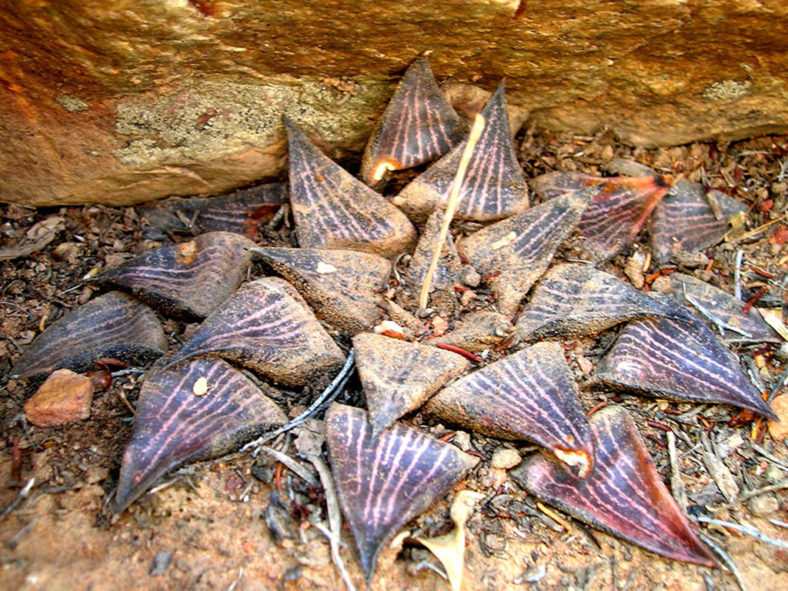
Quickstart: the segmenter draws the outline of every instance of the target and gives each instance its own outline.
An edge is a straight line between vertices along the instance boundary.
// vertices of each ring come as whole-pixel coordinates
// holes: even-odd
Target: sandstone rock
[[[770,517],[776,514],[780,507],[780,503],[774,495],[762,495],[753,498],[748,501],[747,506],[752,514],[757,517]]]
[[[49,427],[65,425],[70,423],[87,419],[90,415],[90,410],[93,394],[93,386],[90,379],[67,369],[54,371],[30,399],[24,404],[24,411],[28,422],[39,427]]]
[[[0,58],[0,133],[5,141],[0,166],[0,199],[35,205],[86,202],[128,204],[173,194],[217,193],[284,170],[283,112],[317,135],[332,157],[359,154],[404,68],[428,47],[437,80],[459,84],[472,82],[490,91],[505,77],[510,104],[529,110],[535,126],[584,133],[607,127],[632,144],[671,145],[702,138],[734,139],[788,129],[784,29],[788,6],[776,1],[742,3],[735,0],[711,0],[700,9],[685,2],[612,3],[548,0],[537,3],[456,0],[408,5],[363,1],[331,0],[316,7],[293,0],[280,1],[274,9],[252,0],[139,2],[86,0],[78,3],[13,3],[0,13],[0,38],[7,40]]]
[[[494,452],[491,461],[491,468],[498,469],[508,470],[518,465],[522,459],[519,453],[515,450],[507,448],[501,447]]]
[[[771,437],[776,441],[781,442],[788,437],[788,395],[782,395],[775,398],[771,403],[772,410],[780,418],[780,422],[769,420],[768,426]]]

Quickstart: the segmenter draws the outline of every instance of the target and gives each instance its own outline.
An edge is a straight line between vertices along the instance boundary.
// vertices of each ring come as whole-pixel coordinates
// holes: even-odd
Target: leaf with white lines
[[[470,362],[458,354],[428,346],[399,340],[371,333],[360,333],[352,341],[356,352],[356,365],[369,408],[374,438],[405,414],[418,408],[448,380],[461,374],[470,366]]]
[[[571,194],[583,189],[603,185],[607,179],[576,172],[565,172],[557,171],[544,174],[531,179],[530,184],[533,190],[546,200]]]
[[[558,247],[576,226],[588,204],[588,200],[596,189],[592,188],[553,199],[520,214],[487,227],[459,242],[458,251],[483,275],[491,275],[487,285],[498,292],[500,313],[510,316],[514,315],[522,298],[548,267]]]
[[[473,151],[461,189],[460,198],[455,215],[455,219],[468,219],[482,221],[498,220],[521,212],[527,209],[529,202],[528,189],[514,151],[508,117],[503,82],[481,111],[485,121],[485,127],[480,138]],[[456,173],[466,145],[467,140],[461,143],[408,185],[392,202],[402,208],[412,219],[423,220],[437,207],[446,205]]]
[[[768,418],[774,418],[774,414],[742,370],[738,360],[709,328],[685,309],[688,320],[681,321],[665,318],[656,318],[633,321],[624,328],[614,346],[601,361],[591,383],[635,391],[647,395],[679,400],[721,403],[742,407]]]
[[[722,290],[689,275],[678,273],[669,275],[670,285],[670,296],[689,307],[697,308],[698,304],[704,311],[698,310],[698,316],[713,329],[717,329],[703,313],[709,314],[720,322],[724,332],[722,337],[725,342],[739,344],[750,343],[781,343],[782,339],[763,319],[756,309],[752,308],[745,314],[744,309],[745,303]]]
[[[318,321],[296,290],[284,280],[277,278],[262,278],[244,285],[209,316],[186,344],[168,362],[168,367],[198,356],[216,356],[237,363],[288,386],[303,385],[328,373],[339,371],[345,360],[344,355]]]
[[[282,204],[288,203],[287,186],[285,182],[274,182],[236,191],[225,196],[211,198],[207,199],[206,205],[199,215],[197,221],[203,232],[225,231],[242,234],[252,240],[258,240],[260,236],[260,225],[270,220]]]
[[[380,195],[347,172],[317,149],[297,126],[285,116],[288,141],[290,197],[299,246],[306,248],[343,249],[372,252],[387,258],[393,257],[411,248],[416,240],[416,230],[404,214]]]
[[[355,539],[362,567],[369,585],[372,579],[378,555],[383,546],[409,521],[425,511],[449,492],[478,461],[450,444],[440,441],[413,428],[396,424],[374,438],[366,411],[335,403],[329,407],[325,418],[326,440],[333,473],[341,506]]]
[[[133,366],[144,365],[163,355],[167,347],[167,340],[158,319],[152,310],[129,295],[119,292],[110,292],[95,299],[70,312],[54,323],[35,339],[31,346],[20,358],[11,371],[12,376],[31,377],[61,368],[82,372],[93,368],[93,363],[102,358],[116,359]]]
[[[670,188],[665,178],[660,176],[599,178],[577,173],[554,172],[538,177],[531,183],[537,192],[548,199],[593,187],[597,187],[589,206],[578,223],[578,228],[586,239],[585,246],[597,260],[607,260],[634,241],[651,213]]]
[[[270,219],[281,205],[289,201],[286,182],[273,182],[238,190],[226,195],[203,198],[191,197],[187,198],[173,197],[142,205],[136,208],[137,213],[147,221],[146,236],[157,239],[167,236],[167,232],[186,233],[224,231],[242,234],[253,240],[259,239],[259,226]]]
[[[654,177],[613,177],[605,180],[578,224],[579,231],[586,237],[585,245],[599,261],[609,259],[623,248],[633,243],[651,213],[670,188],[662,176]]]
[[[364,153],[361,168],[362,179],[369,185],[374,185],[383,179],[386,172],[406,169],[429,161],[448,152],[462,139],[462,129],[459,118],[437,85],[427,58],[421,57],[414,61],[405,73],[383,115],[373,131]]]
[[[707,194],[702,185],[681,179],[675,184],[661,203],[655,214],[651,229],[653,252],[658,261],[667,262],[676,252],[696,252],[712,245],[719,241],[730,227],[729,220],[734,214],[747,212],[747,206],[719,191],[712,190]]]
[[[154,249],[116,268],[111,269],[96,277],[95,281],[102,285],[108,285],[128,291],[140,299],[168,316],[191,321],[203,319],[236,290],[243,280],[251,259],[248,248],[254,247],[254,243],[241,235],[227,232],[213,232],[198,236],[190,241]]]
[[[512,478],[537,497],[590,525],[668,558],[708,566],[717,566],[716,561],[702,543],[661,480],[633,421],[622,407],[609,406],[594,415],[590,420],[596,451],[596,463],[590,475],[584,479],[577,479],[547,457],[539,455],[510,474]]]
[[[684,317],[662,299],[651,298],[613,275],[583,264],[561,264],[550,269],[540,281],[517,321],[517,334],[522,340],[535,341],[544,338],[578,337],[597,334],[619,323],[648,316]]]
[[[453,313],[457,302],[453,287],[461,283],[462,269],[462,264],[456,251],[452,236],[448,234],[442,247],[440,257],[431,281],[431,289],[432,307],[447,315]],[[441,227],[445,211],[439,208],[431,214],[423,229],[415,250],[408,264],[407,283],[414,294],[418,294],[427,277],[430,266],[441,235]],[[449,309],[443,312],[442,307]]]
[[[164,473],[190,461],[219,456],[230,451],[255,437],[264,431],[284,424],[288,419],[272,400],[254,383],[224,361],[216,359],[199,359],[169,369],[152,371],[146,378],[141,390],[134,423],[134,433],[124,453],[116,498],[116,511],[120,512],[152,486]]]
[[[381,293],[386,289],[392,263],[378,255],[353,251],[285,248],[255,248],[252,252],[275,271],[293,284],[312,307],[318,317],[346,333],[354,334],[374,326],[380,317],[384,303]]]
[[[534,345],[478,370],[450,385],[431,398],[424,407],[424,411],[441,419],[493,437],[512,440],[531,440],[545,447],[562,460],[565,466],[575,474],[582,477],[588,474],[593,464],[594,451],[587,422],[577,394],[577,388],[564,358],[560,343],[546,342]]]

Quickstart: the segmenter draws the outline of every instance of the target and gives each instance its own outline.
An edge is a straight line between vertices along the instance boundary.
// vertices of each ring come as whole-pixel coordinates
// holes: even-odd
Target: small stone
[[[506,482],[508,475],[505,469],[493,468],[487,469],[483,468],[479,470],[477,478],[479,485],[485,489],[495,490]]]
[[[783,342],[778,349],[774,353],[775,358],[783,362],[788,361],[788,342]]]
[[[196,381],[193,386],[192,391],[195,396],[201,396],[205,395],[208,391],[208,382],[206,376],[201,376]]]
[[[493,455],[491,461],[491,467],[493,468],[507,470],[516,466],[520,463],[522,459],[519,453],[515,450],[508,448],[501,447],[496,450]]]
[[[633,253],[627,260],[624,270],[625,275],[630,279],[630,281],[635,288],[640,289],[643,287],[645,281],[644,276],[644,265],[646,261],[646,257],[644,253],[638,250]]]
[[[52,252],[53,256],[56,260],[63,261],[74,264],[81,254],[83,248],[80,244],[72,242],[63,242],[55,247]]]
[[[34,425],[40,427],[49,427],[63,425],[87,419],[90,415],[90,410],[93,394],[93,386],[90,379],[66,369],[54,371],[24,406],[24,410],[27,420]]]
[[[481,276],[471,265],[466,265],[463,269],[461,279],[462,283],[468,287],[475,288],[479,286],[481,282]]]
[[[755,517],[767,517],[772,516],[779,510],[779,502],[775,496],[770,494],[765,495],[759,495],[749,500],[747,504],[749,510]]]
[[[673,282],[669,277],[665,276],[659,276],[652,282],[651,287],[652,290],[663,294],[669,294],[671,291]]]
[[[780,422],[769,420],[768,425],[769,433],[774,440],[778,442],[785,440],[788,435],[788,395],[783,394],[775,398],[770,405],[774,413],[780,418]]]
[[[85,475],[85,479],[88,484],[96,484],[106,479],[109,475],[109,471],[105,468],[100,467],[96,465],[89,467]]]
[[[784,478],[784,471],[780,469],[780,468],[773,464],[769,464],[764,473],[765,479],[770,483],[774,483],[778,482]]]
[[[164,552],[160,552],[155,555],[153,559],[149,573],[152,576],[160,576],[165,574],[171,562],[172,556],[172,552],[166,551]]]
[[[460,302],[463,307],[467,307],[476,299],[477,295],[475,291],[468,289],[470,290],[465,290],[462,294],[460,298]]]
[[[463,451],[468,451],[471,447],[471,438],[469,433],[464,431],[456,431],[454,436],[451,442],[458,447]]]

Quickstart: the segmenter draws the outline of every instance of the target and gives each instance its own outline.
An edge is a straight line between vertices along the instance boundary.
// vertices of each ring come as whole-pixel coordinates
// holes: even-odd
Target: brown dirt
[[[21,407],[34,389],[22,382],[0,380],[0,516],[0,587],[6,589],[342,589],[342,581],[331,561],[326,538],[309,521],[326,519],[323,494],[264,456],[255,459],[244,454],[188,466],[166,481],[170,486],[144,497],[117,518],[105,508],[117,477],[122,451],[131,434],[131,409],[138,395],[134,373],[118,377],[107,391],[96,393],[90,420],[59,428],[26,427],[20,419]],[[470,520],[464,589],[731,589],[737,586],[731,573],[669,561],[572,521],[567,532],[537,510],[534,503],[504,472],[493,470],[485,460],[463,485],[487,493]],[[72,307],[88,300],[93,292],[81,279],[97,264],[110,265],[151,248],[135,210],[94,206],[40,210],[0,205],[0,249],[18,244],[27,231],[43,220],[60,228],[54,241],[31,256],[0,262],[0,373],[4,375],[37,333]],[[787,521],[788,503],[785,493],[788,452],[785,443],[776,443],[758,422],[727,426],[736,409],[707,406],[689,423],[676,422],[671,410],[690,411],[696,406],[625,396],[618,400],[633,412],[665,482],[671,478],[664,431],[645,422],[660,421],[679,433],[682,475],[692,512],[757,527],[762,534],[788,542],[788,530],[767,520]],[[701,180],[752,205],[747,226],[754,229],[786,213],[788,137],[766,137],[730,145],[699,144],[648,151],[624,147],[605,134],[587,138],[527,133],[519,137],[526,178],[551,170],[578,170],[594,173],[613,156],[634,158],[663,172]],[[715,263],[710,272],[717,284],[730,289],[736,247],[745,250],[744,300],[766,287],[763,303],[785,306],[788,247],[784,245],[788,225],[783,220],[735,247],[725,243],[709,252]],[[788,551],[728,530],[704,525],[701,530],[729,554],[750,589],[788,588]],[[448,585],[424,563],[438,564],[423,548],[408,543],[401,552],[387,548],[380,557],[373,587],[379,589],[448,589]],[[782,489],[727,506],[694,446],[706,428],[742,492],[781,483]],[[409,526],[411,531],[434,535],[450,529],[446,500]],[[772,347],[754,348],[761,378],[770,389],[785,368]],[[344,531],[342,556],[357,587],[364,587],[350,534]],[[581,342],[574,353],[578,373],[597,360],[592,343]],[[501,443],[472,434],[471,445],[488,460]],[[194,329],[168,320],[166,330],[174,344]],[[614,396],[588,393],[583,401],[587,409]],[[625,257],[619,255],[608,268],[622,270]],[[772,498],[771,513],[756,517],[751,510],[762,511]],[[283,437],[276,444],[293,455],[289,441]],[[438,436],[449,432],[443,426],[428,425]],[[285,232],[268,240],[275,243],[286,240]],[[273,494],[283,508],[271,509]],[[19,495],[33,478],[27,497]],[[703,268],[690,271],[703,277]],[[519,447],[525,455],[534,448]]]

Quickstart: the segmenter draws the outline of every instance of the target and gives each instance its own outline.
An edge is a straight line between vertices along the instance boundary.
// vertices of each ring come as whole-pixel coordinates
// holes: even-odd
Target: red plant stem
[[[766,289],[762,288],[759,292],[748,301],[746,303],[744,307],[743,306],[743,311],[746,315],[757,301],[766,293]]]
[[[671,428],[666,425],[663,424],[656,421],[651,420],[647,420],[647,424],[653,428],[661,430],[665,432],[671,432],[672,430]]]
[[[438,348],[453,352],[461,355],[477,363],[481,363],[483,360],[478,356],[466,350],[456,346],[448,344],[443,343],[439,343],[435,345]]]

